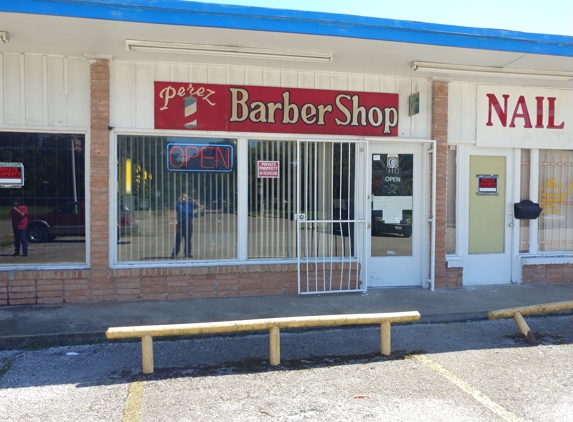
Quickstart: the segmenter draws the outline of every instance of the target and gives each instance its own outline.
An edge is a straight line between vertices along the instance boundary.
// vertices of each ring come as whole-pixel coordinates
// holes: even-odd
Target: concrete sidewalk
[[[112,326],[122,326],[185,323],[295,316],[410,311],[417,310],[422,315],[420,323],[448,322],[487,319],[487,311],[513,307],[573,300],[573,285],[506,285],[478,286],[452,290],[394,289],[375,289],[363,294],[359,293],[292,296],[247,297],[162,301],[108,302],[84,304],[40,305],[10,306],[0,307],[0,349],[8,349],[59,345],[74,342],[94,342],[105,341],[105,331]]]

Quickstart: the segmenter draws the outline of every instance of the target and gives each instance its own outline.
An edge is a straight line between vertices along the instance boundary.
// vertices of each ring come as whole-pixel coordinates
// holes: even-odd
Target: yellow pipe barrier
[[[262,330],[269,330],[270,338],[270,364],[276,366],[280,364],[280,328],[319,327],[349,325],[381,324],[381,355],[391,355],[391,337],[390,327],[391,323],[416,321],[420,320],[420,314],[416,311],[404,312],[363,314],[290,317],[263,319],[200,323],[125,327],[110,327],[106,332],[107,339],[136,338],[142,338],[142,358],[143,374],[149,374],[154,372],[153,359],[153,337],[185,335],[210,334]]]
[[[538,343],[532,332],[523,318],[523,315],[526,315],[542,313],[553,312],[573,309],[573,301],[565,301],[563,302],[556,302],[552,303],[526,306],[492,311],[488,312],[489,319],[513,318],[526,339],[526,343],[533,345],[537,345]]]
[[[489,319],[511,318],[517,311],[523,315],[551,312],[573,309],[573,301],[565,301],[563,302],[557,302],[545,304],[534,305],[519,307],[505,309],[493,311],[488,312]]]

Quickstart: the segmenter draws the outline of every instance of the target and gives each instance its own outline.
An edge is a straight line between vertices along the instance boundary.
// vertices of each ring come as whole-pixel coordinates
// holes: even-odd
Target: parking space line
[[[518,422],[522,420],[515,415],[505,410],[505,409],[494,402],[478,390],[474,389],[471,385],[459,378],[431,359],[424,355],[409,355],[405,358],[417,360],[444,377],[491,411],[502,418],[504,420],[510,422]]]
[[[137,382],[133,382],[129,384],[128,394],[125,408],[123,422],[139,422],[141,417],[142,400],[143,388],[143,384],[142,380]]]

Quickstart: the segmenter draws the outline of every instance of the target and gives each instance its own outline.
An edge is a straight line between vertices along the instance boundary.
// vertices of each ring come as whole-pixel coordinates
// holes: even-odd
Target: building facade
[[[453,288],[482,284],[527,283],[573,283],[573,43],[571,37],[516,33],[335,15],[169,1],[160,6],[141,0],[125,5],[84,1],[8,1],[0,5],[2,43],[0,47],[0,140],[1,202],[0,305],[354,292],[386,287]],[[22,198],[28,209],[28,257],[14,256],[14,241],[9,212],[14,198]]]

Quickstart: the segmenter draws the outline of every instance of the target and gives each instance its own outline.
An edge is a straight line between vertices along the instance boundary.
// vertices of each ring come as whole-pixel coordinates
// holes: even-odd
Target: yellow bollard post
[[[150,374],[154,372],[153,344],[152,336],[148,335],[144,335],[141,339],[142,339],[142,369],[144,374]]]
[[[278,366],[280,363],[280,329],[278,326],[274,326],[269,329],[270,339],[270,364],[273,366]]]
[[[381,324],[381,354],[387,356],[391,355],[391,328],[390,330],[391,325],[389,321],[383,321]]]
[[[520,312],[516,312],[513,316],[514,319],[520,330],[526,338],[526,343],[530,345],[537,345],[538,343],[535,337],[532,332],[523,318],[522,314]]]

